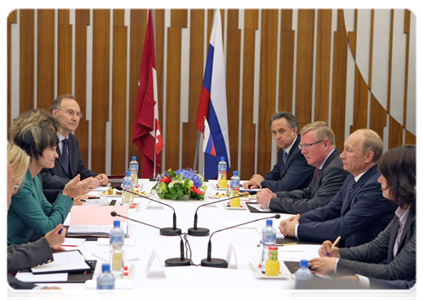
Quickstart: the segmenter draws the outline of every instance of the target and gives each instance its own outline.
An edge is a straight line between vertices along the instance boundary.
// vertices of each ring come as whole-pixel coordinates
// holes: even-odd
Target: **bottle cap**
[[[132,156],[132,160],[136,160],[136,156]]]
[[[120,227],[120,220],[114,220],[114,227]]]
[[[266,226],[273,226],[273,221],[271,220],[266,220]]]
[[[302,267],[307,268],[308,268],[308,260],[300,260],[300,268],[304,268]]]
[[[102,264],[102,272],[110,272],[110,264],[106,263]]]
[[[132,175],[131,174],[131,171],[126,171],[125,175],[128,176]]]
[[[271,250],[278,250],[278,247],[276,246],[269,246],[268,249]]]
[[[238,171],[233,171],[233,175],[236,176],[234,175],[238,176]]]
[[[225,157],[221,157],[221,161],[224,161],[225,159]]]

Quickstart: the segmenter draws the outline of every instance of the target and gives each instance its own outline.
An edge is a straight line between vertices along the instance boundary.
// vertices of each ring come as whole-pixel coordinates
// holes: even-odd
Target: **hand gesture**
[[[109,182],[108,177],[106,174],[101,173],[94,177],[99,181],[99,182],[102,186],[106,186],[108,183]]]
[[[82,181],[80,180],[80,176],[78,173],[78,175],[67,183],[64,188],[62,194],[63,194],[72,198],[82,195],[86,194],[95,187],[98,186],[98,180],[92,177],[86,179]]]
[[[262,207],[267,208],[269,207],[269,203],[272,198],[276,198],[277,197],[275,193],[273,193],[270,189],[266,188],[265,189],[261,189],[257,194],[257,201]]]
[[[279,228],[280,232],[285,236],[295,237],[295,229],[297,225],[298,223],[299,225],[299,220],[301,216],[302,215],[298,214],[296,215],[291,217],[285,220],[280,222]]]
[[[63,244],[66,234],[66,229],[62,227],[64,226],[61,224],[60,224],[56,226],[56,228],[45,234],[45,238],[51,248],[55,248]],[[63,232],[59,233],[61,229],[62,231]]]

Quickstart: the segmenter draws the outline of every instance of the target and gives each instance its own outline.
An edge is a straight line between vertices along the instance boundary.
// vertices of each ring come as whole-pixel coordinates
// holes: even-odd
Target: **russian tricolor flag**
[[[214,144],[212,137],[210,133],[210,128],[206,118],[204,118],[204,124],[203,143],[203,152],[211,155],[216,156],[216,152]]]
[[[211,35],[205,71],[196,122],[196,126],[200,131],[204,133],[204,119],[207,119],[210,129],[211,140],[214,142],[215,152],[216,156],[205,152],[205,178],[210,179],[217,178],[218,170],[218,164],[221,157],[225,157],[229,171],[230,165],[230,157],[228,131],[226,92],[224,55],[223,51],[221,19],[219,10],[216,10]]]

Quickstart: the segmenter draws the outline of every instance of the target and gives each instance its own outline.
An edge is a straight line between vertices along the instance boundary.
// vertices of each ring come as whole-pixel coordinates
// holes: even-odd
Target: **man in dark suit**
[[[269,124],[273,137],[277,145],[280,149],[278,155],[278,159],[277,164],[273,167],[272,171],[263,176],[259,174],[253,175],[249,181],[244,183],[243,187],[247,189],[264,188],[269,188],[272,192],[281,191],[290,191],[307,187],[313,177],[314,167],[308,164],[298,147],[301,138],[298,132],[298,124],[296,119],[290,112],[276,112],[272,117]]]
[[[81,180],[92,177],[98,180],[97,184],[108,185],[108,179],[107,175],[94,173],[86,167],[82,159],[77,138],[72,133],[77,129],[80,120],[82,116],[79,105],[72,95],[61,95],[53,103],[50,110],[53,117],[57,119],[60,123],[59,144],[56,149],[59,157],[56,161],[54,168],[50,169],[43,169],[41,172],[43,191],[49,202],[54,202],[59,192],[63,189],[67,182],[79,174],[81,175]]]
[[[310,211],[304,214],[299,214],[281,222],[279,228],[283,235],[295,237],[303,241],[322,242],[326,240],[335,240],[338,236],[342,237],[340,245],[348,247],[360,245],[369,241],[377,236],[393,218],[397,205],[384,198],[378,180],[380,174],[377,169],[376,163],[383,153],[383,142],[375,131],[368,129],[360,129],[351,134],[344,143],[344,150],[340,156],[343,162],[344,169],[350,172],[341,189],[327,205]]]
[[[301,131],[301,144],[298,145],[309,165],[316,167],[312,180],[307,188],[290,191],[285,191],[273,193],[268,189],[262,189],[257,194],[258,203],[264,207],[269,208],[273,211],[282,212],[293,214],[304,213],[313,209],[326,205],[335,195],[340,189],[348,173],[343,168],[342,160],[339,158],[340,152],[335,146],[335,136],[331,128],[324,121],[318,121],[304,126]]]
[[[32,297],[40,300],[43,299],[68,299],[65,293],[59,288],[55,287],[47,287],[37,286],[31,283],[28,283],[17,280],[14,276],[6,272],[5,275],[5,299],[24,299]],[[42,262],[46,255],[44,251],[51,253],[50,247],[47,247],[48,243],[42,244],[47,239],[45,239],[40,243],[34,243],[31,245],[19,245],[17,253],[15,248],[6,248],[6,271],[10,271],[7,266],[12,267],[9,263],[22,265],[29,267],[28,263],[38,261]],[[12,167],[7,159],[5,162],[5,214],[7,214],[16,185],[15,179]],[[12,257],[9,255],[10,260],[8,260],[8,250]],[[17,256],[12,256],[14,251]]]

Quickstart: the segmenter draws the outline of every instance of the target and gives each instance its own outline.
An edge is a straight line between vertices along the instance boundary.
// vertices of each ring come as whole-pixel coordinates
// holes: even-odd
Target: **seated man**
[[[313,209],[324,206],[334,197],[341,187],[348,173],[343,168],[342,160],[339,158],[340,152],[335,146],[335,136],[331,128],[324,121],[319,121],[305,125],[301,131],[301,144],[298,145],[309,165],[316,167],[312,180],[307,188],[290,191],[283,191],[274,193],[267,189],[263,189],[258,192],[257,197],[258,203],[265,207],[277,212],[283,212],[293,214],[304,213]]]
[[[78,102],[70,95],[61,95],[53,103],[51,109],[51,114],[60,122],[59,144],[56,149],[59,157],[56,161],[54,168],[50,169],[43,169],[41,172],[43,192],[50,203],[55,200],[58,194],[71,179],[80,174],[82,180],[89,177],[94,177],[99,181],[101,185],[108,185],[108,177],[104,174],[97,174],[85,167],[84,161],[82,159],[77,138],[72,133],[77,129],[80,120],[82,116]]]
[[[368,129],[359,129],[351,134],[344,143],[344,150],[340,156],[343,162],[344,169],[350,172],[341,189],[327,205],[310,211],[304,214],[299,214],[281,222],[279,228],[281,233],[287,236],[296,237],[301,240],[312,242],[322,242],[326,240],[335,240],[338,236],[342,237],[340,245],[348,247],[360,245],[373,239],[384,229],[394,216],[397,205],[384,198],[378,180],[380,175],[376,164],[383,152],[383,142],[375,131]]]
[[[280,149],[278,155],[278,159],[277,164],[273,167],[272,171],[263,176],[259,174],[253,175],[249,181],[244,183],[243,187],[247,189],[255,189],[260,187],[269,189],[274,192],[279,191],[288,191],[305,188],[308,186],[312,179],[315,168],[307,163],[298,146],[301,138],[298,132],[298,124],[296,119],[290,112],[276,112],[272,117],[269,124],[273,137],[277,145]]]

